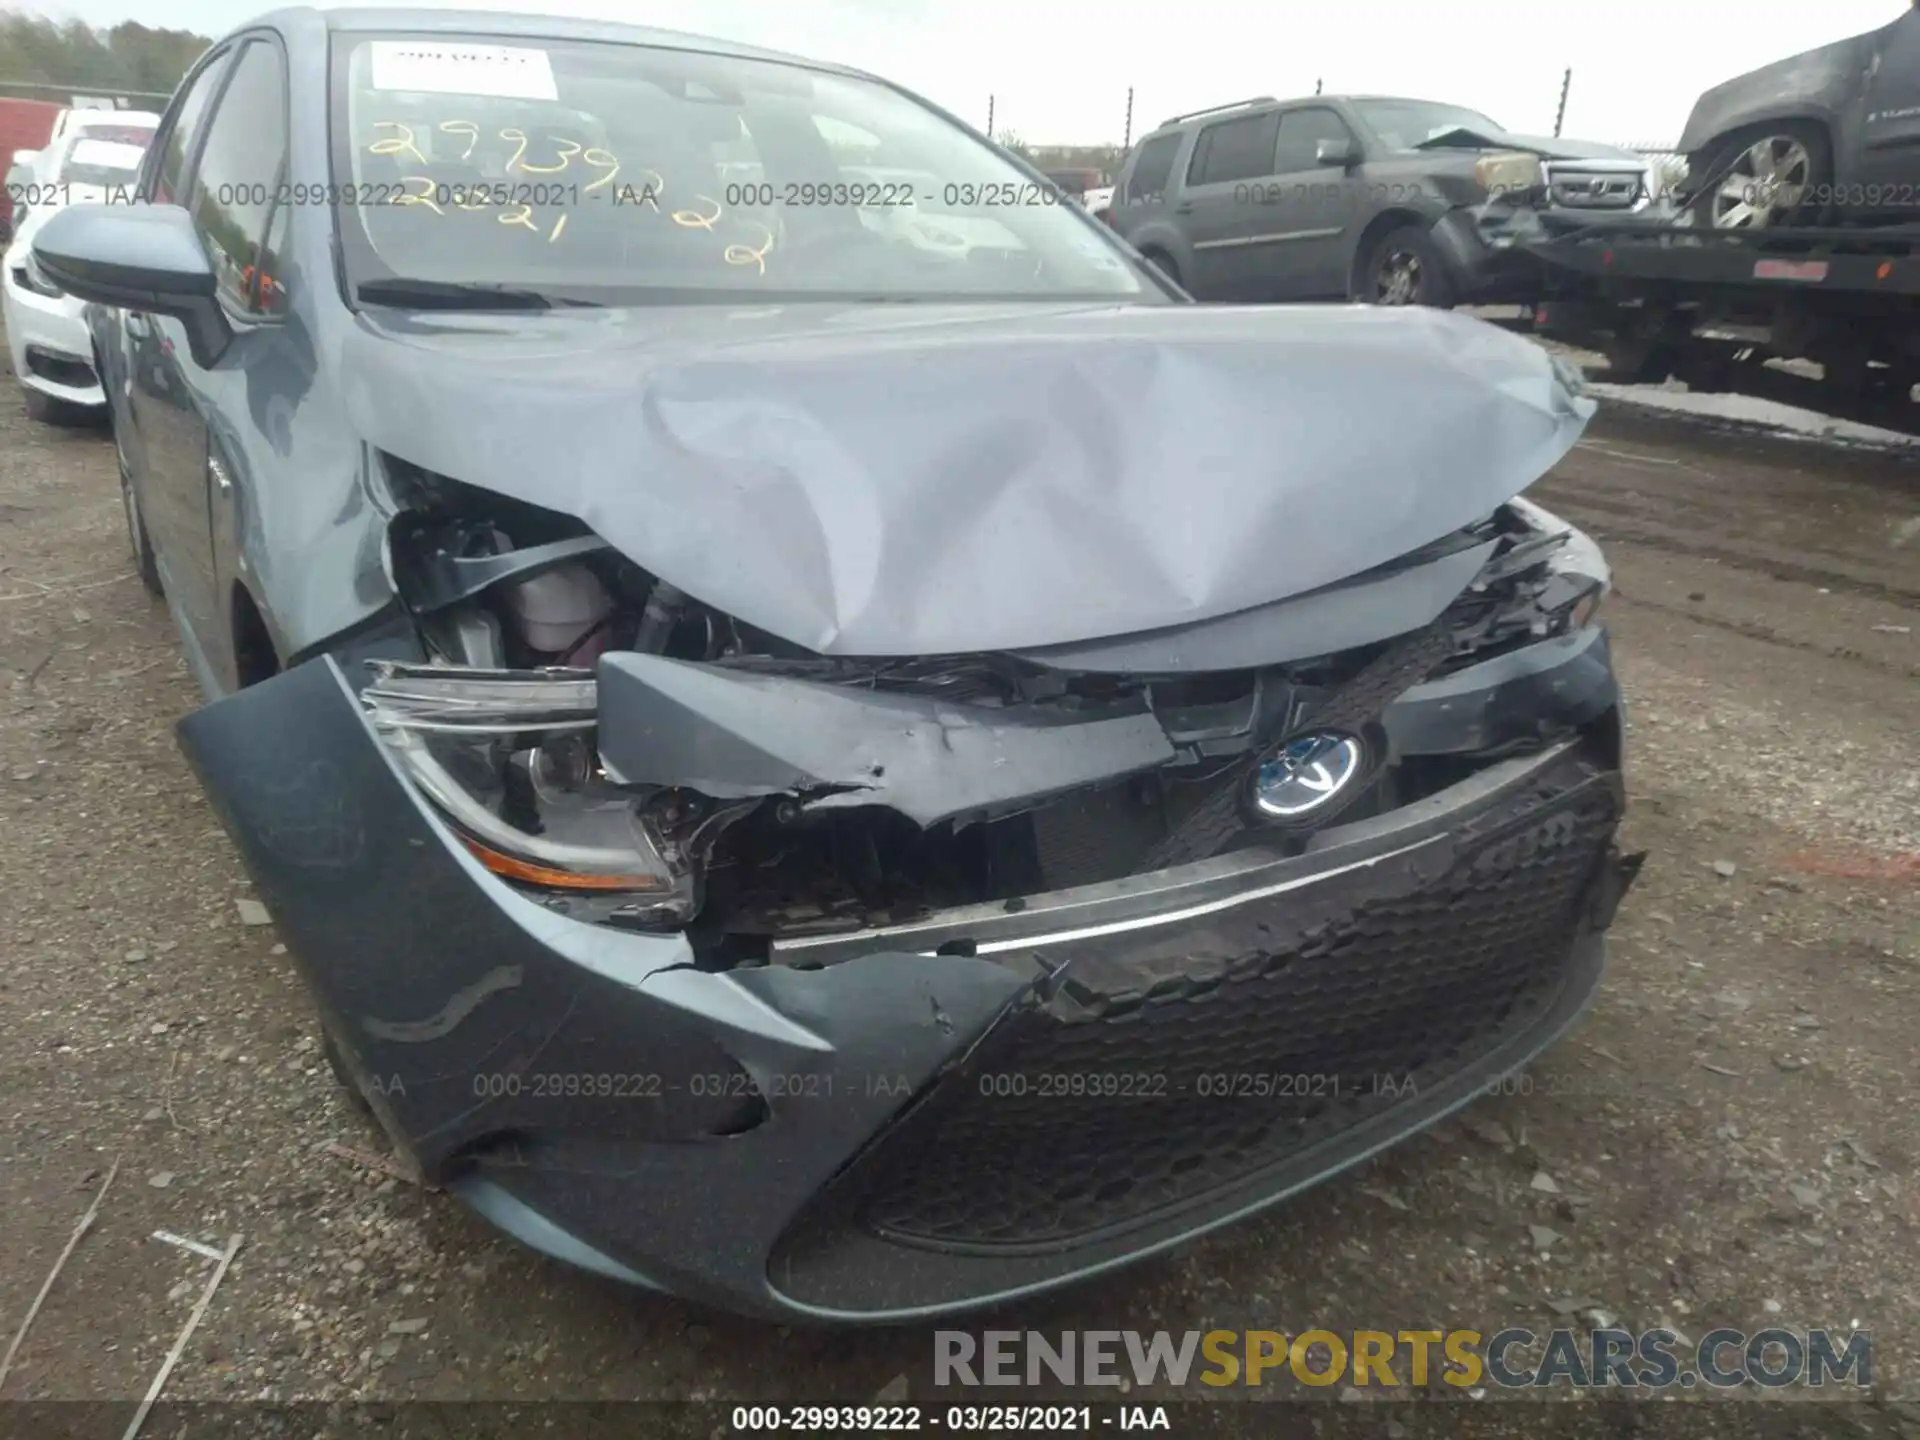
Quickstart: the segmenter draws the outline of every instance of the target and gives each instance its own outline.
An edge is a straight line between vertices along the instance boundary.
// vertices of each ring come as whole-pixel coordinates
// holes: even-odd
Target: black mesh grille
[[[1537,1019],[1563,986],[1578,914],[1619,818],[1617,785],[1583,765],[1568,765],[1455,834],[1404,857],[1180,927],[1076,944],[1072,955],[1045,953],[1049,966],[1071,957],[1067,982],[1049,1004],[1016,1012],[851,1175],[864,1225],[897,1240],[955,1249],[1051,1247],[1188,1202],[1341,1131],[1452,1075]]]

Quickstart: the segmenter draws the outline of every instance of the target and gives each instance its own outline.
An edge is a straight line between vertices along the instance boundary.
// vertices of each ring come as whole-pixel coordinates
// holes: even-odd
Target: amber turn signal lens
[[[638,891],[658,892],[668,888],[660,877],[644,874],[580,874],[529,862],[500,852],[469,836],[462,836],[464,843],[489,871],[506,879],[547,888],[601,893]]]

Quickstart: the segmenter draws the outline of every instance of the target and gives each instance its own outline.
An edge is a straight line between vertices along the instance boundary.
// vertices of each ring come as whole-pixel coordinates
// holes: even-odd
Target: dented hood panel
[[[1480,130],[1462,126],[1428,138],[1415,148],[1427,151],[1448,149],[1477,150],[1515,150],[1533,153],[1547,159],[1574,160],[1628,160],[1644,164],[1644,157],[1618,146],[1567,138],[1526,135],[1494,129]]]
[[[826,306],[814,305],[424,316],[366,313],[348,337],[342,372],[356,431],[378,448],[456,479],[577,516],[640,565],[739,620],[826,655],[929,655],[1071,644],[1212,619],[1316,589],[1381,564],[1481,518],[1530,484],[1569,451],[1594,409],[1569,369],[1535,345],[1475,319],[1432,310],[1161,305]]]

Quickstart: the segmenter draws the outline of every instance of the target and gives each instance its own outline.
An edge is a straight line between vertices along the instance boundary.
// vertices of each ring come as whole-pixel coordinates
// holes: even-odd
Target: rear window
[[[145,140],[150,139],[153,131],[140,132],[141,143],[130,143],[118,140],[95,138],[85,131],[74,143],[60,177],[65,184],[113,189],[134,186],[145,151]]]
[[[97,140],[137,146],[143,151],[150,142],[155,132],[155,126],[119,123],[90,123],[75,131],[78,140]]]

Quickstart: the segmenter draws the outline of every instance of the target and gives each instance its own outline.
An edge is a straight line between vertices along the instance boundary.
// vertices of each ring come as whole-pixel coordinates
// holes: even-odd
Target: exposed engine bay
[[[395,510],[387,535],[390,576],[417,629],[428,663],[373,662],[361,700],[401,764],[486,868],[558,911],[618,926],[686,929],[705,963],[718,967],[763,961],[777,939],[900,924],[940,910],[1114,880],[1251,844],[1296,845],[1316,827],[1411,803],[1514,748],[1467,756],[1397,756],[1379,729],[1377,712],[1408,686],[1587,625],[1607,588],[1606,567],[1589,542],[1521,499],[1393,564],[1330,589],[1404,583],[1423,568],[1469,579],[1438,615],[1391,615],[1379,637],[1322,654],[1242,652],[1230,669],[1112,669],[1110,659],[1020,653],[884,658],[821,656],[711,608],[631,563],[576,519],[384,458]],[[1278,751],[1345,706],[1354,712],[1338,728],[1367,775],[1342,802],[1293,821],[1282,807],[1251,803]],[[1424,625],[1417,657],[1402,631]],[[1516,743],[1541,745],[1562,737],[1539,732]]]

